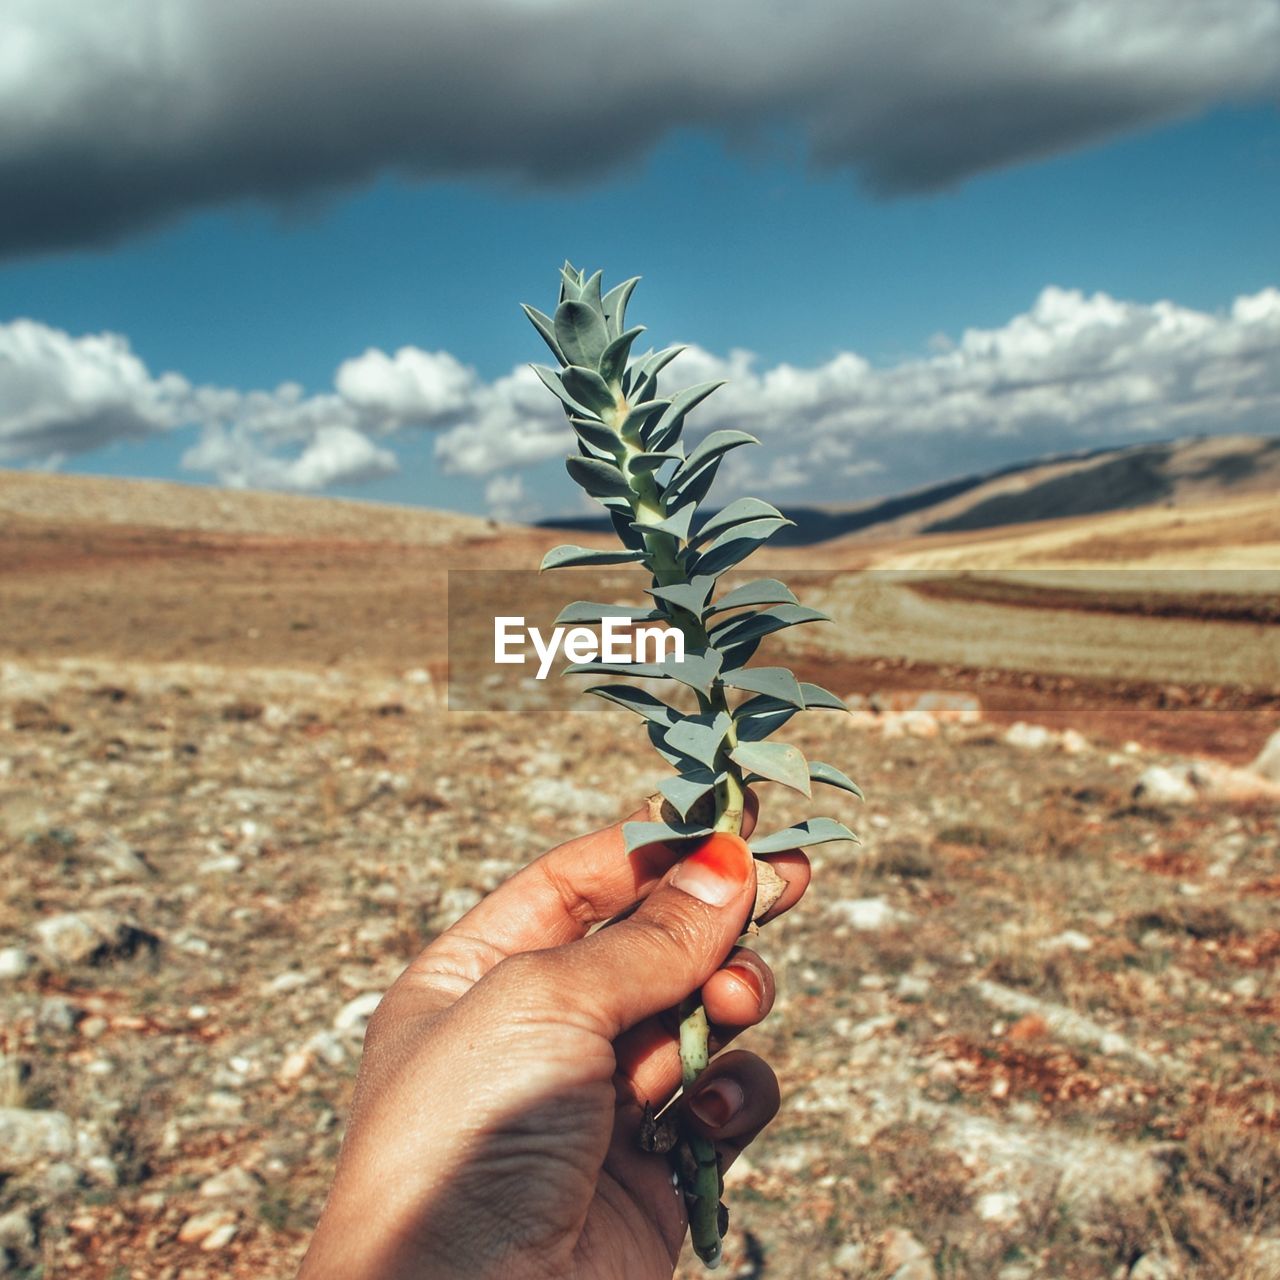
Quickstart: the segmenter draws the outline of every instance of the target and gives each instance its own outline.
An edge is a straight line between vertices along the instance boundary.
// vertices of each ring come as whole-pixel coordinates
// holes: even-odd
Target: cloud
[[[478,0],[454,6],[407,0],[164,0],[124,0],[98,7],[76,0],[10,0],[0,17],[0,255],[105,243],[192,210],[247,198],[283,203],[362,184],[387,171],[418,179],[496,176],[543,185],[593,179],[640,156],[677,129],[704,129],[745,143],[782,125],[799,130],[819,163],[858,170],[872,187],[891,193],[937,189],[978,173],[1200,112],[1215,103],[1272,98],[1280,51],[1280,12],[1270,0],[937,0],[707,0],[699,5],[657,0],[645,5],[593,4],[586,0]]]
[[[78,337],[30,320],[20,319],[0,326],[0,463],[18,461],[39,463],[53,461],[120,440],[139,440],[172,428],[191,389],[185,379],[172,373],[154,379],[123,337],[111,333]]]
[[[1280,289],[1239,298],[1227,313],[1210,314],[1164,302],[1145,304],[1050,286],[1028,310],[997,329],[974,329],[922,356],[879,369],[855,353],[841,353],[820,366],[762,365],[755,355],[741,350],[722,357],[692,346],[672,364],[667,388],[718,378],[729,379],[689,420],[692,434],[730,425],[758,434],[765,447],[730,454],[723,484],[736,491],[746,487],[790,501],[825,502],[852,500],[1012,463],[1032,456],[1196,433],[1275,432],[1280,418]],[[496,383],[486,397],[486,429],[470,422],[441,434],[436,455],[447,470],[481,476],[570,451],[569,433],[540,423],[531,429],[522,413],[499,411]]]
[[[693,345],[664,374],[664,390],[721,377],[729,381],[690,416],[690,438],[725,425],[753,431],[765,444],[729,455],[721,489],[749,490],[787,502],[853,501],[1049,454],[1199,433],[1251,432],[1274,435],[1280,422],[1280,288],[1240,297],[1223,313],[1202,312],[1166,301],[1147,304],[1049,286],[1026,311],[1001,326],[933,340],[928,353],[883,368],[850,351],[815,366],[767,365],[743,349],[720,356]],[[0,326],[0,462],[35,464],[191,425],[202,433],[182,464],[229,485],[316,490],[383,477],[397,470],[396,444],[414,431],[432,430],[436,463],[447,474],[487,481],[486,502],[506,518],[537,510],[538,489],[519,474],[572,452],[573,436],[555,400],[526,366],[487,382],[450,354],[405,347],[390,355],[372,349],[338,366],[333,390],[311,395],[294,383],[256,392],[193,385],[176,373],[153,376],[118,334],[74,337],[30,320]],[[567,507],[570,490],[564,486],[552,507]]]

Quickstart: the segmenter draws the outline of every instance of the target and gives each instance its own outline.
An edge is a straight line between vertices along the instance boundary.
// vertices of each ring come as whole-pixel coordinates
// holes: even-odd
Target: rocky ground
[[[940,695],[915,687],[860,699],[853,717],[815,712],[794,740],[849,771],[868,792],[865,806],[839,795],[824,806],[863,833],[860,850],[816,853],[818,891],[760,937],[781,991],[773,1016],[746,1041],[774,1063],[785,1089],[782,1115],[728,1178],[734,1224],[725,1269],[736,1277],[1061,1278],[1280,1278],[1279,787],[1241,766],[1275,726],[1274,703],[1241,708],[1229,766],[1126,740],[1123,718],[1012,725],[983,706],[981,689]],[[447,711],[427,669],[219,665],[29,654],[0,661],[0,872],[0,1273],[102,1279],[291,1276],[333,1170],[365,1020],[413,952],[523,862],[563,837],[608,821],[649,790],[661,767],[621,710],[602,706],[552,719]],[[766,797],[771,818],[801,816],[789,799]]]

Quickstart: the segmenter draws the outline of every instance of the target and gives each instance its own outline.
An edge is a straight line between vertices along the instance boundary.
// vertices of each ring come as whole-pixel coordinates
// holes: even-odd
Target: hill
[[[1179,506],[1247,494],[1280,493],[1280,439],[1238,435],[1194,438],[1036,459],[993,472],[960,477],[936,485],[845,508],[784,506],[797,527],[779,532],[772,546],[810,545],[852,535],[876,539],[979,530],[1029,522],[1099,514],[1161,504]],[[593,517],[545,523],[578,530],[607,530],[607,522]]]

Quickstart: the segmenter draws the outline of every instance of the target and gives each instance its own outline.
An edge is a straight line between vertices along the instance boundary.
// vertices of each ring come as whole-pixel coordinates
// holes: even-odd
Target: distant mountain
[[[1280,493],[1280,438],[1237,436],[1206,437],[1096,450],[1036,459],[992,472],[972,475],[849,508],[786,506],[782,509],[797,525],[779,532],[771,541],[772,546],[809,545],[851,535],[871,539],[969,531],[1037,521],[1262,492]],[[606,517],[585,517],[543,521],[547,527],[606,533],[610,527]]]

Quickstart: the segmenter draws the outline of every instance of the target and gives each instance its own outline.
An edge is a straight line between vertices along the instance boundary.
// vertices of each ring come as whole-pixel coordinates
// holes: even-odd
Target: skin
[[[620,823],[555,848],[504,883],[419,955],[387,993],[369,1025],[346,1135],[331,1191],[300,1273],[300,1280],[378,1280],[584,1277],[670,1280],[688,1224],[666,1157],[641,1152],[636,1136],[645,1101],[660,1110],[680,1088],[680,1065],[671,1008],[700,987],[713,1029],[713,1051],[767,1015],[775,997],[772,971],[754,952],[735,947],[755,899],[754,863],[734,836],[680,865],[673,850],[657,844],[626,857]],[[757,1056],[737,1049],[715,1059],[683,1106],[690,1125],[715,1141],[727,1167],[778,1111],[778,1085],[772,1070]],[[802,853],[769,857],[788,885],[767,918],[791,908],[807,887],[810,869]],[[744,829],[754,827],[755,803],[750,799]]]

